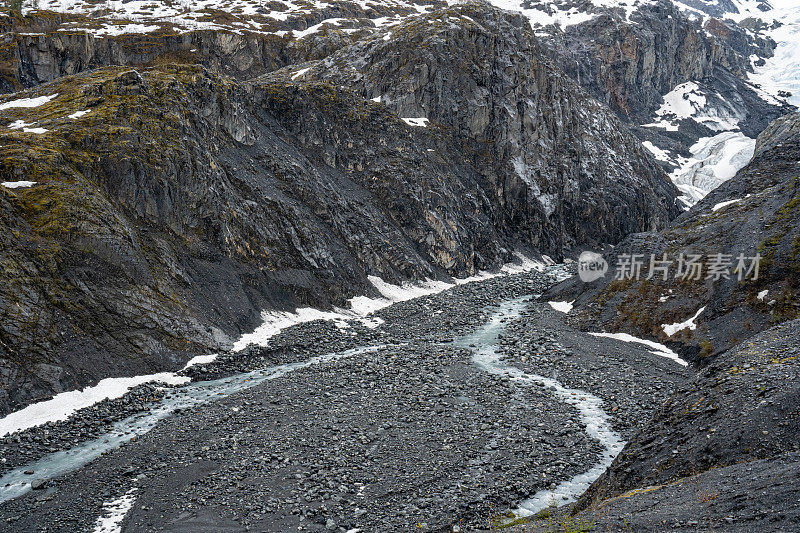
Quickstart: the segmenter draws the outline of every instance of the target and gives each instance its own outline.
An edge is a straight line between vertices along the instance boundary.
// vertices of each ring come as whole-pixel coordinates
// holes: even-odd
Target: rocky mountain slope
[[[559,289],[563,294],[552,298],[571,299],[577,296],[575,316],[586,328],[618,330],[680,344],[685,355],[691,358],[708,358],[729,348],[776,323],[796,318],[800,309],[797,283],[799,278],[800,237],[798,233],[800,158],[800,114],[795,113],[778,120],[759,136],[755,157],[738,175],[715,190],[689,211],[679,217],[663,232],[630,236],[609,255],[611,270],[605,278],[587,285],[576,279]],[[665,253],[673,262],[667,281],[659,273],[651,279],[615,279],[614,265],[620,265],[620,255],[641,254],[644,264],[642,272],[646,274],[652,254],[661,259]],[[706,268],[697,279],[676,277],[680,253],[701,255]],[[734,271],[740,254],[746,257],[760,256],[758,278],[752,274],[741,280]],[[720,279],[709,278],[709,258],[720,253],[732,263]],[[691,322],[671,333],[665,325],[680,324],[693,317]]]
[[[400,26],[394,45],[376,37],[340,51],[335,61],[358,61],[370,49],[374,65],[362,68],[389,83],[404,77],[416,91],[400,105],[372,102],[355,81],[350,88],[302,77],[289,69],[243,84],[198,67],[108,68],[55,81],[7,99],[2,110],[5,123],[2,166],[3,227],[3,267],[9,282],[2,290],[3,411],[51,392],[83,385],[101,377],[177,367],[191,353],[227,348],[233,339],[257,325],[262,309],[291,309],[300,303],[323,309],[358,294],[376,294],[366,275],[378,275],[390,281],[467,274],[500,265],[519,245],[559,256],[567,245],[618,241],[630,232],[659,228],[677,213],[674,187],[618,120],[539,55],[523,20],[480,3],[430,15],[442,28],[426,38],[442,44],[437,48],[419,47],[416,21]],[[388,69],[401,45],[412,51],[403,66],[420,59],[447,72],[452,99],[429,103],[444,77],[416,77]],[[411,126],[397,116],[430,108],[429,127]],[[491,54],[478,55],[476,45],[488,39],[499,39]],[[514,87],[497,108],[487,95]],[[330,80],[346,82],[331,66]],[[451,105],[463,106],[460,113],[444,112]],[[471,52],[475,68],[462,61]],[[504,69],[508,75],[487,86]],[[528,53],[507,54],[515,46]]]
[[[689,384],[675,392],[654,417],[631,441],[606,472],[583,497],[577,508],[594,507],[600,525],[615,530],[626,527],[642,531],[665,526],[679,530],[696,530],[697,526],[730,531],[781,530],[800,519],[800,508],[796,497],[798,442],[800,428],[797,407],[799,393],[797,340],[800,335],[800,321],[793,320],[767,330],[721,355]]]
[[[496,187],[508,212],[507,225],[527,228],[529,240],[547,252],[571,247],[580,242],[615,242],[633,226],[642,226],[645,220],[660,223],[649,199],[640,198],[646,183],[653,184],[652,194],[660,204],[659,212],[677,213],[672,187],[658,179],[654,166],[629,156],[642,149],[617,119],[545,60],[542,47],[529,29],[526,18],[492,9],[481,3],[465,3],[418,18],[395,29],[388,40],[381,37],[367,38],[316,63],[309,63],[271,75],[325,81],[352,88],[366,98],[378,101],[400,116],[425,120],[456,135],[461,148],[485,178]],[[618,175],[641,183],[633,188],[615,186]]]
[[[792,58],[800,11],[747,1],[688,4],[663,0],[641,0],[625,6],[605,1],[543,0],[532,1],[494,0],[496,6],[521,12],[536,34],[540,47],[565,73],[634,127],[634,132],[680,187],[684,203],[690,206],[744,165],[752,154],[755,137],[768,123],[787,111],[794,86],[786,71],[796,69]],[[18,15],[1,19],[6,46],[0,48],[0,90],[13,91],[88,69],[111,65],[147,66],[162,63],[196,63],[244,80],[290,65],[323,58],[355,42],[379,35],[391,41],[394,27],[447,6],[443,1],[420,3],[398,0],[367,4],[347,1],[325,2],[218,0],[195,3],[107,2],[102,5],[81,0],[42,1]]]
[[[694,12],[683,5],[663,1],[647,3],[628,13],[610,6],[599,16],[563,27],[547,26],[539,32],[540,38],[558,65],[592,94],[608,104],[632,126],[637,136],[661,163],[681,190],[685,205],[692,205],[746,164],[751,156],[755,138],[770,123],[793,107],[784,99],[788,93],[777,91],[784,96],[771,97],[754,82],[756,69],[776,56],[776,43],[769,32],[758,30],[767,23],[741,17],[734,6],[722,6],[711,16]]]
[[[680,84],[692,81],[700,83],[705,91],[732,95],[731,104],[740,106],[741,118],[753,111],[747,106],[763,106],[764,111],[770,107],[760,100],[746,78],[748,72],[752,71],[751,56],[768,57],[774,53],[775,41],[753,35],[737,25],[723,19],[709,19],[705,22],[691,18],[672,2],[662,1],[641,6],[628,16],[610,8],[602,15],[584,22],[560,28],[551,26],[538,33],[540,38],[562,69],[620,114],[639,124],[644,124],[663,102],[662,97]],[[769,116],[752,116],[754,124],[746,126],[756,134],[770,122]]]
[[[0,18],[0,92],[0,135],[0,415],[106,377],[179,370],[192,355],[221,352],[218,358],[171,375],[185,387],[136,389],[124,397],[21,426],[3,420],[0,513],[12,531],[88,529],[120,501],[129,506],[119,518],[133,530],[203,528],[332,531],[407,527],[440,531],[504,523],[493,506],[563,516],[577,511],[580,528],[781,530],[797,525],[798,342],[800,332],[800,113],[795,113],[793,38],[800,33],[800,9],[755,0],[610,2],[606,0],[385,1],[205,0],[198,2],[45,0]],[[268,311],[337,309],[356,296],[379,296],[381,281],[448,280],[498,268],[519,250],[562,259],[581,249],[603,250],[612,270],[593,284],[572,278],[530,303],[557,275],[555,270],[487,280],[387,308],[368,320],[308,321],[278,334],[273,345],[240,350]],[[647,276],[651,257],[671,260],[667,278],[613,277],[622,260],[636,253]],[[704,269],[694,280],[676,271],[676,259],[697,253]],[[547,510],[550,501],[572,501],[595,480],[575,507]],[[739,255],[759,265],[740,277],[734,269]],[[707,270],[714,257],[726,262],[716,277]]]

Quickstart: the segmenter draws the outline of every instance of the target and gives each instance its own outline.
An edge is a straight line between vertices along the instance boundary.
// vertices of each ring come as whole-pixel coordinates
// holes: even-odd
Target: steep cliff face
[[[702,80],[711,74],[714,64],[723,57],[722,50],[695,25],[682,16],[671,3],[664,2],[656,6],[646,6],[635,12],[631,21],[622,20],[611,12],[584,23],[566,27],[563,31],[554,30],[552,35],[544,38],[554,59],[564,71],[577,80],[591,93],[604,101],[621,114],[644,118],[661,104],[661,97],[678,84],[691,80]]]
[[[775,48],[786,44],[773,41],[764,31],[754,29],[760,22],[747,19],[736,22],[727,17],[736,11],[731,5],[722,9],[722,18],[700,17],[683,3],[679,7],[668,1],[644,2],[629,10],[612,7],[594,7],[595,13],[587,22],[574,17],[575,23],[547,26],[536,31],[546,50],[557,65],[591,94],[611,107],[660,162],[682,192],[682,202],[691,205],[743,167],[751,156],[755,139],[767,125],[793,108],[783,98],[769,95],[751,80],[755,69],[777,54]],[[562,10],[572,4],[565,0]]]
[[[700,21],[694,8],[681,3],[680,8],[666,0],[636,2],[634,6],[608,4],[602,1],[530,0],[496,3],[505,8],[520,9],[535,32],[543,53],[599,101],[609,105],[647,146],[678,185],[686,204],[693,204],[713,186],[729,178],[732,172],[711,180],[703,178],[721,160],[736,171],[751,156],[753,139],[772,121],[788,111],[786,104],[767,95],[747,80],[754,68],[775,54],[776,43],[769,37],[765,22],[750,18],[729,20],[737,6],[713,2],[704,8],[720,17]],[[100,6],[81,0],[62,2],[42,1],[39,7],[58,11],[28,11],[24,17],[6,17],[2,19],[4,47],[0,47],[0,91],[10,92],[88,69],[112,65],[146,66],[163,63],[200,64],[214,70],[244,80],[290,65],[324,58],[336,51],[446,5],[441,1],[423,4],[402,0],[369,5],[344,1],[333,4],[288,1],[264,4],[241,0],[232,0],[223,11],[202,5],[156,3],[144,11],[125,3]],[[694,97],[687,115],[668,105],[660,109],[668,100],[679,102]],[[736,134],[717,138],[721,132]]]
[[[579,2],[571,0],[531,0],[519,3],[519,8],[529,17],[546,52],[559,67],[597,98],[606,103],[624,118],[640,125],[662,104],[662,97],[678,85],[690,81],[716,86],[718,82],[735,84],[739,92],[754,92],[745,79],[753,69],[752,57],[767,58],[773,55],[776,43],[766,36],[752,31],[746,23],[740,24],[722,17],[736,10],[733,6],[720,6],[718,18],[700,19],[692,8],[683,3],[680,7],[667,0],[637,2],[634,6],[601,2]],[[753,119],[762,121],[756,135],[771,121],[754,115]],[[734,79],[719,80],[721,72]]]
[[[320,23],[330,17],[352,17],[356,28],[364,14],[356,4],[342,4],[339,9],[315,11],[313,15],[280,24],[276,21],[259,26],[259,31],[237,31],[233,28],[187,29],[167,23],[148,25],[130,23],[131,31],[124,31],[129,25],[109,20],[104,24],[116,29],[107,34],[103,32],[103,20],[61,13],[34,11],[23,17],[0,17],[0,26],[5,42],[0,51],[0,92],[13,92],[87,70],[116,65],[149,66],[160,64],[201,64],[215,71],[243,79],[248,79],[295,62],[321,58],[359,38],[363,34],[356,29],[346,32],[333,25],[327,25],[319,31],[302,38],[294,38],[290,28],[298,30]],[[361,25],[372,27],[369,23],[362,21]]]
[[[57,96],[37,108],[12,108],[2,111],[7,124],[20,120],[31,126],[3,131],[2,188],[3,259],[2,326],[4,411],[53,390],[85,384],[98,377],[174,367],[190,352],[228,347],[232,338],[256,326],[261,309],[292,307],[302,301],[321,307],[373,290],[365,280],[368,273],[398,279],[473,272],[510,259],[514,230],[497,224],[499,207],[485,197],[476,172],[432,132],[411,128],[377,105],[326,84],[253,84],[244,88],[196,67],[143,70],[108,69],[42,86],[32,95]],[[366,160],[363,174],[335,166],[355,153]],[[283,129],[276,115],[283,114],[303,124],[301,131]],[[21,180],[36,182],[33,186],[15,186]]]
[[[368,99],[376,99],[401,117],[422,118],[455,136],[466,155],[496,191],[499,203],[505,206],[505,224],[526,229],[528,240],[544,251],[556,254],[578,243],[616,242],[634,228],[661,224],[679,212],[673,187],[615,116],[547,61],[525,18],[478,3],[465,3],[401,24],[384,35],[364,39],[322,60],[276,73],[271,77],[290,76],[321,80],[352,87]]]
[[[350,296],[375,291],[366,280],[368,273],[392,280],[472,273],[507,261],[516,246],[534,246],[557,255],[570,243],[618,240],[628,232],[656,228],[674,215],[674,190],[658,168],[606,111],[545,63],[532,63],[529,55],[506,56],[512,46],[533,46],[518,19],[481,5],[471,14],[494,26],[491,32],[464,18],[433,38],[440,45],[403,61],[426,62],[453,80],[443,90],[452,100],[378,104],[364,97],[365,86],[354,83],[354,92],[327,81],[311,81],[290,70],[242,84],[197,67],[109,68],[60,79],[14,96],[3,107],[2,181],[3,223],[3,270],[9,282],[2,288],[3,409],[7,410],[57,390],[83,385],[104,376],[176,368],[189,354],[229,347],[233,338],[257,325],[260,310],[341,304]],[[489,36],[505,34],[478,72],[454,67],[457,54],[468,52],[476,62]],[[429,127],[411,127],[390,111],[416,112],[422,104],[433,109]],[[396,48],[375,48],[368,57],[388,70]],[[501,101],[503,109],[489,110],[488,91],[503,92],[521,84]],[[433,79],[408,77],[421,94],[433,94]],[[358,61],[364,48],[347,48],[336,61]],[[36,107],[19,107],[13,100],[40,98]],[[492,86],[486,82],[506,70],[513,73]],[[466,106],[447,121],[445,110],[457,105]]]
[[[714,356],[772,325],[800,316],[799,280],[800,276],[800,162],[800,114],[795,113],[778,120],[759,136],[753,160],[733,178],[677,219],[664,232],[633,235],[620,244],[609,258],[612,265],[619,264],[619,254],[643,254],[646,270],[652,253],[659,259],[665,253],[675,262],[681,253],[702,255],[705,269],[699,280],[675,278],[677,264],[673,264],[669,279],[664,282],[659,274],[651,280],[611,280],[614,270],[603,280],[588,285],[574,279],[558,290],[563,294],[552,298],[571,299],[578,294],[578,319],[589,329],[623,330],[638,336],[649,336],[678,343],[688,358],[699,358],[702,365]],[[741,280],[733,271],[739,254],[749,257],[760,256],[758,278]],[[733,263],[727,273],[730,279],[707,278],[710,259],[717,254],[722,254]],[[670,335],[662,325],[682,323],[694,316],[694,326],[681,328]]]

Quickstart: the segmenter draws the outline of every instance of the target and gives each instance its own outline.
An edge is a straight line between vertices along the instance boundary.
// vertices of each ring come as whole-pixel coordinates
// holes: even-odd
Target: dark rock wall
[[[118,54],[125,37],[94,41],[82,33],[45,37],[43,49],[19,35],[30,58],[29,84],[57,77],[27,94],[60,96],[40,107],[3,110],[7,123],[22,119],[50,131],[42,134],[3,130],[1,181],[36,180],[34,188],[2,189],[2,268],[8,282],[0,291],[3,394],[0,412],[15,408],[59,390],[86,385],[103,377],[178,368],[189,355],[230,347],[232,340],[258,325],[260,310],[340,305],[356,294],[376,294],[366,275],[379,275],[390,281],[471,274],[509,260],[515,247],[534,248],[557,257],[573,245],[620,241],[627,233],[659,229],[677,214],[674,186],[616,117],[546,60],[524,18],[473,2],[394,27],[394,38],[366,37],[313,64],[305,76],[292,80],[298,67],[286,68],[248,82],[238,82],[197,66],[113,67],[65,76],[105,61],[146,61]],[[245,62],[247,37],[205,33],[220,53],[203,55],[231,65],[239,78],[258,73],[264,64]],[[202,45],[195,36],[162,38],[180,48]],[[424,117],[431,120],[429,127],[411,127],[397,117]],[[74,121],[67,115],[89,109],[89,114]],[[382,94],[380,105],[368,100]]]
[[[740,282],[736,275],[720,280],[707,279],[684,281],[677,279],[632,280],[612,281],[613,270],[603,280],[590,284],[572,280],[555,289],[550,299],[578,299],[575,307],[581,307],[576,318],[589,330],[622,330],[637,336],[648,336],[675,343],[687,358],[706,364],[716,355],[771,326],[800,316],[800,135],[800,114],[794,113],[776,121],[759,136],[753,160],[733,178],[716,189],[690,210],[676,219],[662,232],[628,236],[609,257],[613,265],[618,253],[642,253],[649,260],[650,254],[660,255],[665,252],[675,261],[681,252],[706,255],[722,253],[736,258],[740,253],[747,257],[761,255],[759,278]],[[660,325],[682,322],[696,313],[702,306],[706,308],[697,321],[698,327],[694,331],[686,329],[668,338]],[[713,207],[731,200],[738,200],[726,206]]]
[[[559,255],[565,249],[579,243],[617,242],[636,227],[652,228],[663,224],[678,213],[673,186],[614,115],[556,69],[544,56],[524,17],[489,8],[480,2],[460,5],[399,26],[388,41],[379,37],[363,40],[313,65],[303,77],[353,87],[367,98],[381,97],[381,102],[401,117],[425,117],[454,136],[494,190],[498,202],[505,207],[505,224],[527,232],[526,239],[543,251]]]

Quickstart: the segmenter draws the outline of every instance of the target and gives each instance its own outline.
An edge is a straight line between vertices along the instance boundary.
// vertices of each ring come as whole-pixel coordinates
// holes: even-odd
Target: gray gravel
[[[575,408],[559,401],[545,387],[519,387],[506,378],[489,375],[471,363],[471,350],[452,345],[450,341],[483,325],[500,302],[519,296],[540,293],[552,282],[546,275],[530,273],[463,285],[440,294],[401,303],[376,313],[386,322],[374,331],[354,321],[343,330],[321,321],[294,327],[273,338],[269,348],[251,348],[237,354],[223,354],[217,362],[190,371],[194,377],[217,377],[265,366],[305,360],[316,355],[363,346],[388,345],[377,350],[303,368],[217,401],[180,412],[159,423],[155,429],[71,474],[47,482],[41,488],[0,506],[0,518],[7,531],[78,531],[88,529],[103,512],[102,504],[136,488],[134,506],[125,519],[123,531],[368,531],[445,531],[460,523],[463,531],[488,528],[491,515],[512,508],[524,498],[584,471],[596,462],[602,447],[585,433]],[[684,379],[687,371],[636,346],[588,337],[565,326],[562,317],[535,303],[517,321],[510,321],[502,346],[512,362],[526,371],[551,376],[606,399],[616,426],[623,429],[638,427],[673,385]],[[13,445],[3,451],[16,464],[25,456],[23,447]],[[81,412],[69,424],[76,429],[91,412]],[[635,369],[621,378],[622,367]],[[88,423],[86,437],[96,433]],[[62,444],[81,440],[76,435]]]

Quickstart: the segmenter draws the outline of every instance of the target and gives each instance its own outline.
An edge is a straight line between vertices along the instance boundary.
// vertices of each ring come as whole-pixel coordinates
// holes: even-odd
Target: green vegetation
[[[20,14],[21,12],[22,7],[23,3],[23,0],[9,0],[8,4],[8,8],[10,12],[16,14]]]
[[[594,529],[596,523],[595,520],[558,513],[550,512],[546,518],[530,520],[529,524],[537,528],[542,528],[545,533],[585,533]]]
[[[565,509],[558,510],[554,503],[530,517],[517,517],[512,513],[491,516],[490,525],[490,531],[526,531],[530,528],[547,533],[583,533],[593,530],[596,522],[595,520],[570,515]]]
[[[706,339],[702,339],[699,343],[701,350],[699,356],[701,358],[709,357],[714,353],[714,349],[713,345],[710,340]]]

